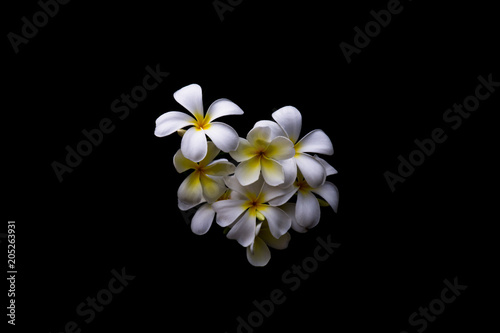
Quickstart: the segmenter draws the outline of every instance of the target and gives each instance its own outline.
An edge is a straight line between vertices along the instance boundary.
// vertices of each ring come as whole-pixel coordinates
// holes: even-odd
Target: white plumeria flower
[[[212,207],[212,203],[205,203],[199,207],[193,217],[191,221],[191,225],[190,225],[192,232],[198,235],[202,235],[208,232],[213,222],[215,216],[215,212]],[[228,190],[217,200],[227,200],[230,196],[230,190]]]
[[[288,232],[283,235],[277,239],[271,234],[267,221],[265,221],[256,226],[256,234],[254,242],[249,246],[247,248],[246,252],[248,261],[254,266],[261,267],[267,265],[271,257],[269,247],[280,250],[287,248],[291,237]]]
[[[285,180],[282,186],[287,186],[295,181],[297,173],[297,167],[302,173],[309,184],[314,187],[319,187],[326,181],[326,173],[324,168],[320,162],[307,153],[317,153],[331,155],[334,153],[333,146],[330,139],[322,130],[318,129],[311,131],[300,140],[298,140],[301,131],[302,123],[302,117],[300,112],[293,106],[286,106],[274,112],[272,116],[276,123],[269,121],[260,121],[256,123],[254,128],[263,127],[268,127],[271,129],[272,137],[286,136],[293,142],[295,153],[292,158],[281,163],[285,173]]]
[[[247,139],[239,138],[238,149],[229,153],[237,162],[241,162],[236,169],[235,174],[240,183],[245,186],[253,183],[257,181],[261,172],[264,179],[269,185],[276,186],[282,184],[285,179],[284,171],[280,161],[288,159],[294,156],[295,152],[292,142],[287,138],[283,136],[272,137],[272,130],[268,127],[263,126],[253,128],[247,135]]]
[[[211,203],[217,200],[226,190],[223,177],[233,173],[235,168],[233,164],[225,159],[220,159],[213,161],[220,151],[212,142],[207,142],[207,154],[198,164],[184,157],[182,150],[178,150],[173,159],[173,162],[177,172],[181,173],[190,169],[194,170],[182,183],[177,191],[179,203],[179,209],[185,210],[195,206],[205,201]]]
[[[247,247],[255,241],[257,217],[260,220],[267,219],[270,231],[273,236],[278,239],[286,233],[291,226],[291,220],[289,216],[279,208],[273,206],[268,202],[279,196],[286,194],[288,190],[278,187],[273,187],[264,182],[262,176],[255,182],[247,186],[242,186],[235,176],[225,178],[226,186],[232,190],[231,199],[218,201],[212,204],[212,208],[217,212],[216,221],[222,227],[232,226],[227,235],[228,238],[237,240],[242,246]]]
[[[337,188],[333,183],[326,181],[320,186],[316,188],[311,186],[304,178],[301,172],[298,172],[297,179],[292,185],[284,196],[278,197],[270,201],[270,204],[277,205],[281,205],[285,203],[297,192],[297,200],[295,206],[294,218],[299,226],[296,230],[300,232],[301,227],[305,229],[310,229],[316,226],[319,222],[321,213],[318,198],[313,194],[316,194],[323,198],[332,208],[336,213],[337,211],[339,199],[339,193]],[[337,172],[330,166],[328,173],[333,174]],[[291,209],[289,205],[287,209]]]
[[[171,134],[182,128],[189,126],[193,126],[184,133],[181,143],[181,149],[184,156],[191,161],[198,162],[202,160],[207,153],[207,140],[205,134],[213,141],[216,147],[225,152],[228,152],[236,149],[238,145],[238,134],[232,127],[224,123],[212,121],[218,118],[227,115],[240,115],[244,113],[236,104],[227,99],[219,99],[213,102],[208,109],[206,116],[204,113],[202,97],[202,90],[200,86],[196,84],[192,84],[182,88],[174,93],[174,99],[191,113],[194,117],[182,112],[176,111],[172,111],[162,114],[156,121],[155,135],[159,137],[163,137]]]

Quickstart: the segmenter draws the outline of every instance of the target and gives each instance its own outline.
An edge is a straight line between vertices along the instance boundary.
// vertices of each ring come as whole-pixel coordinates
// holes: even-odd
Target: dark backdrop
[[[340,46],[342,42],[354,45],[355,29],[375,19],[369,12],[387,9],[389,1],[351,2],[234,1],[221,20],[212,1],[161,4],[151,1],[109,3],[72,1],[59,7],[59,12],[15,53],[7,34],[21,34],[24,15],[29,19],[42,7],[34,0],[4,7],[4,95],[4,202],[3,233],[8,219],[17,221],[16,329],[20,331],[61,332],[73,320],[82,332],[156,331],[237,332],[239,320],[257,310],[253,300],[267,304],[273,290],[279,289],[286,299],[253,331],[359,332],[363,331],[426,332],[485,331],[497,311],[489,304],[495,284],[492,276],[496,194],[498,123],[493,120],[498,109],[498,91],[492,94],[454,131],[442,118],[447,110],[475,93],[479,75],[499,82],[498,21],[492,4],[475,2],[436,4],[430,1],[401,1],[399,14],[347,62]],[[273,110],[291,104],[303,113],[303,134],[320,127],[333,141],[335,154],[326,158],[340,173],[328,178],[340,188],[339,213],[323,208],[320,224],[305,235],[293,232],[288,250],[272,252],[270,264],[259,269],[248,264],[243,247],[225,237],[217,224],[204,236],[193,235],[176,205],[176,191],[184,176],[176,173],[171,160],[180,144],[179,136],[154,137],[155,119],[166,111],[183,110],[173,99],[173,92],[192,82],[202,85],[205,108],[217,98],[226,97],[241,106],[245,115],[222,118],[244,136],[257,120],[270,119]],[[383,173],[398,173],[399,155],[407,159],[417,147],[413,140],[429,139],[434,128],[442,128],[448,138],[392,192]],[[65,161],[66,146],[74,147],[106,117],[115,129],[60,182],[50,164]],[[142,83],[148,65],[170,74],[127,115],[112,112],[111,103]],[[136,277],[91,320],[76,313],[77,306],[107,287],[114,270]],[[320,237],[342,245],[299,283],[295,291],[282,275],[312,255]],[[445,280],[468,286],[452,303],[438,307]],[[436,318],[411,326],[409,316],[432,304],[439,313]]]

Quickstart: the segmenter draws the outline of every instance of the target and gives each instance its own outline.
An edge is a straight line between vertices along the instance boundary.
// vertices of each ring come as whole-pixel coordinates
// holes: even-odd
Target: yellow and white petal
[[[231,224],[240,217],[245,210],[246,210],[245,206],[246,200],[237,200],[230,199],[226,200],[217,201],[212,204],[212,208],[217,214],[216,220],[219,225],[223,227],[229,226]]]
[[[181,143],[181,149],[184,156],[190,160],[194,162],[199,162],[206,156],[207,152],[207,142],[205,134],[203,130],[193,127],[186,131],[186,132],[182,138]]]
[[[272,115],[273,119],[280,125],[287,134],[288,138],[294,143],[299,139],[302,123],[302,118],[301,114],[295,107],[291,106],[285,106],[276,111]]]
[[[184,127],[189,126],[194,124],[195,119],[189,115],[185,113],[177,111],[171,111],[166,113],[165,113],[156,119],[156,125],[154,133],[156,137],[163,137],[171,134]]]
[[[247,247],[254,242],[255,238],[256,222],[256,218],[255,214],[251,214],[249,209],[247,210],[235,225],[231,229],[226,236],[230,239],[238,240],[238,243],[244,247]]]
[[[285,249],[288,247],[289,242],[291,238],[291,235],[287,232],[279,238],[275,238],[270,232],[269,228],[267,227],[262,227],[258,235],[258,237],[262,239],[269,247],[280,250]]]
[[[192,172],[181,184],[179,188],[177,193],[179,201],[186,205],[196,204],[201,202],[203,199],[202,192],[202,188],[200,180],[200,173],[197,171]]]
[[[268,187],[274,190],[267,190],[265,193],[265,198],[264,202],[268,202],[272,206],[280,206],[288,202],[293,196],[297,191],[299,187],[294,184],[289,185],[291,186],[285,187],[280,186],[274,187]]]
[[[271,130],[271,139],[273,139],[278,136],[283,136],[287,137],[287,135],[283,130],[280,125],[279,125],[275,122],[267,120],[262,120],[255,123],[254,128],[257,127],[269,127]]]
[[[209,141],[207,141],[207,153],[203,159],[199,162],[199,165],[202,167],[209,165],[220,152],[220,150],[215,146],[213,142]]]
[[[233,102],[225,98],[221,98],[213,102],[209,107],[207,111],[207,116],[209,119],[211,121],[220,117],[230,115],[241,115],[245,112],[237,105]]]
[[[179,149],[176,153],[173,158],[173,163],[175,168],[178,173],[181,173],[187,170],[191,169],[195,169],[198,165],[194,162],[186,158],[182,153],[181,149]]]
[[[268,223],[270,232],[274,237],[274,238],[278,238],[285,234],[289,230],[291,226],[291,219],[285,212],[280,209],[276,207],[269,206],[265,206],[257,210],[266,217]]]
[[[262,267],[266,265],[270,261],[271,255],[269,248],[266,244],[261,238],[257,237],[252,245],[247,247],[246,252],[249,263],[257,267]]]
[[[289,139],[285,137],[280,136],[273,139],[269,144],[265,151],[265,155],[270,158],[277,160],[284,160],[292,158],[295,154],[295,150],[293,144]]]
[[[203,106],[202,95],[202,91],[201,87],[197,84],[191,84],[184,87],[175,92],[173,96],[175,100],[189,111],[195,116],[197,120],[202,120],[204,115]]]
[[[279,186],[286,187],[287,187],[291,185],[295,182],[297,175],[297,167],[296,162],[294,158],[284,160],[280,161],[280,163],[283,168],[284,175],[285,177],[284,182]]]
[[[239,141],[239,137],[236,131],[230,126],[224,123],[218,122],[211,122],[205,130],[206,135],[212,140],[216,147],[225,152],[229,152],[237,149]]]
[[[202,235],[206,233],[210,228],[212,224],[216,212],[212,209],[211,205],[207,203],[208,204],[201,205],[196,212],[193,217],[191,223],[191,228],[192,232],[198,235]]]
[[[255,182],[259,179],[261,168],[261,156],[255,156],[250,159],[242,162],[237,166],[235,171],[235,175],[237,179],[241,185],[246,186],[251,184]]]
[[[325,201],[327,201],[334,211],[337,212],[338,205],[339,199],[339,192],[336,186],[332,183],[327,181],[324,185],[323,185],[318,188],[314,188],[310,190],[322,197]]]
[[[235,176],[231,176],[227,177],[224,177],[225,183],[228,188],[232,190],[231,196],[237,198],[235,197],[241,198],[245,198],[245,200],[254,200],[258,198],[261,193],[264,183],[263,177],[259,176],[257,181],[249,185],[245,186],[242,185]],[[239,196],[234,195],[235,193],[239,193]]]
[[[225,192],[226,188],[222,177],[211,176],[201,173],[200,178],[201,183],[203,192],[203,196],[207,201],[208,203],[212,203],[216,201]]]
[[[235,172],[235,168],[234,164],[224,159],[220,159],[215,161],[214,161],[204,168],[204,173],[208,175],[217,176],[226,176]]]
[[[322,164],[315,159],[311,156],[305,153],[300,153],[295,156],[295,160],[300,171],[300,172],[311,187],[316,188],[324,184],[326,177],[326,171]]]
[[[246,161],[247,160],[253,157],[257,154],[256,150],[249,142],[249,141],[243,138],[239,138],[239,143],[237,149],[234,151],[229,152],[230,156],[238,162]]]
[[[261,165],[262,174],[264,179],[266,183],[272,186],[277,186],[283,183],[285,179],[283,168],[280,163],[272,159],[268,158],[264,156],[264,157],[260,159]]]
[[[317,129],[312,131],[303,137],[295,146],[295,150],[299,153],[307,152],[312,153],[317,153],[329,155],[333,155],[334,151],[332,143],[329,137],[321,130]]]
[[[268,127],[254,127],[247,135],[247,139],[252,146],[257,150],[262,151],[266,150],[271,140],[271,129]]]
[[[318,224],[320,219],[320,207],[317,198],[309,191],[298,191],[297,201],[296,206],[295,213],[295,217],[299,225],[307,229],[312,228]]]

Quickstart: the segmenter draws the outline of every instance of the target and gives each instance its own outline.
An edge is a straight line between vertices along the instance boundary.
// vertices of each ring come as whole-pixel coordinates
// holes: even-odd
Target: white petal
[[[178,130],[184,127],[194,124],[195,119],[189,115],[185,113],[177,111],[171,111],[166,113],[165,113],[156,119],[156,126],[154,134],[158,137],[163,137],[169,135]]]
[[[237,149],[234,151],[229,152],[230,156],[238,162],[246,161],[247,160],[255,156],[256,154],[256,150],[249,142],[249,141],[243,138],[239,138],[239,143]]]
[[[285,234],[289,230],[291,226],[291,219],[285,212],[278,208],[270,206],[267,206],[257,211],[261,212],[266,218],[269,226],[269,229],[274,238],[278,238]]]
[[[235,172],[235,165],[230,162],[224,159],[220,159],[211,163],[207,166],[204,169],[205,174],[215,176],[226,176]]]
[[[284,181],[284,174],[282,166],[275,160],[264,157],[260,159],[261,167],[262,174],[265,182],[272,186],[276,186],[282,184]],[[246,162],[241,162],[244,163]]]
[[[304,177],[307,182],[311,187],[316,188],[322,185],[325,181],[326,177],[326,173],[325,169],[322,164],[309,155],[304,153],[300,153],[295,156],[295,158],[297,165]]]
[[[336,186],[332,183],[327,181],[324,185],[318,188],[314,188],[310,190],[322,197],[325,201],[327,201],[334,211],[337,212],[338,205],[339,199],[339,192]]]
[[[325,169],[326,173],[327,176],[331,175],[336,174],[338,173],[336,169],[328,163],[328,162],[317,155],[314,155],[314,158],[322,164]]]
[[[285,249],[288,247],[289,242],[291,238],[291,236],[288,232],[286,233],[282,236],[277,239],[271,234],[268,226],[264,228],[261,228],[261,230],[258,234],[258,238],[261,238],[269,247],[280,250]]]
[[[269,127],[271,130],[271,134],[270,138],[273,139],[278,136],[283,136],[287,137],[287,135],[279,125],[275,122],[267,120],[262,120],[257,122],[254,126],[254,128],[257,127]]]
[[[182,138],[181,143],[181,149],[184,156],[190,160],[195,162],[199,162],[206,156],[207,152],[207,142],[205,134],[203,130],[196,129],[195,127],[188,129]]]
[[[280,161],[280,163],[283,168],[284,175],[285,177],[284,182],[279,186],[286,187],[287,187],[291,185],[295,182],[297,175],[297,167],[296,163],[295,158],[292,158]]]
[[[202,197],[199,202],[193,203],[187,203],[181,202],[178,198],[178,208],[182,211],[186,211],[206,201]]]
[[[207,202],[212,203],[216,201],[226,190],[226,188],[222,177],[211,176],[203,174],[200,177],[200,181],[202,186],[202,190],[203,196],[207,201]]]
[[[194,171],[182,182],[177,192],[178,198],[183,204],[188,205],[200,203],[203,199],[202,192],[202,188],[200,180],[200,175],[198,171]]]
[[[288,138],[294,143],[299,139],[302,123],[302,118],[301,114],[295,107],[291,106],[285,106],[276,111],[272,115],[273,119],[280,125],[287,134]]]
[[[233,151],[237,149],[239,141],[238,133],[230,126],[224,123],[217,122],[209,123],[209,127],[205,131],[206,135],[208,135],[215,145],[216,147],[225,152]]]
[[[191,84],[184,87],[174,93],[174,99],[180,104],[193,114],[197,119],[203,119],[204,111],[203,113],[202,91],[201,87],[197,84]]]
[[[317,129],[312,131],[305,136],[296,144],[295,149],[299,153],[307,152],[318,153],[329,155],[333,155],[334,151],[332,143],[329,137],[321,130]]]
[[[308,229],[312,228],[317,225],[320,219],[320,207],[317,198],[309,191],[299,191],[298,194],[295,213],[295,217],[299,225],[303,227]]]
[[[244,212],[246,208],[244,206],[245,200],[235,200],[229,199],[227,200],[223,200],[217,201],[212,204],[212,208],[217,214],[216,222],[221,226],[225,227],[231,224]]]
[[[263,177],[259,177],[256,182],[246,186],[243,186],[238,180],[236,176],[230,176],[224,178],[227,186],[230,189],[234,192],[241,194],[246,200],[252,200],[258,197],[261,192],[264,185]]]
[[[195,169],[198,165],[194,162],[184,157],[182,153],[181,149],[179,149],[174,156],[173,161],[174,166],[177,172],[181,173],[189,169]]]
[[[207,141],[207,152],[205,156],[199,163],[200,166],[204,167],[210,164],[214,159],[220,152],[220,150],[215,146],[213,142]]]
[[[210,204],[204,204],[198,209],[192,219],[191,224],[191,228],[192,232],[198,235],[202,235],[206,233],[210,228],[214,219],[215,213]]]
[[[270,205],[273,206],[280,206],[288,202],[297,191],[299,187],[294,184],[291,185],[285,188],[280,186],[277,188],[281,188],[281,191],[279,195],[267,200]]]
[[[296,220],[295,215],[296,204],[292,203],[287,203],[279,207],[291,218],[292,222],[291,228],[295,231],[300,233],[304,233],[308,231],[307,229],[298,224]]]
[[[265,155],[270,158],[277,160],[283,160],[291,158],[295,155],[295,150],[293,144],[289,139],[285,137],[280,136],[275,138],[270,142],[265,151]]]
[[[255,239],[256,221],[256,217],[254,214],[250,214],[250,210],[247,210],[243,216],[240,219],[231,229],[227,234],[227,238],[237,240],[239,244],[244,247],[248,247]]]
[[[271,129],[268,127],[254,127],[247,135],[247,139],[252,146],[258,150],[263,151],[267,148],[271,140]]]
[[[213,102],[210,106],[207,111],[207,115],[211,121],[220,117],[228,115],[240,115],[244,113],[242,109],[237,105],[231,101],[225,98],[221,98]]]
[[[235,175],[241,185],[246,186],[251,184],[255,182],[259,179],[261,168],[261,156],[256,156],[248,160],[242,162],[237,166],[235,171]]]
[[[248,260],[251,265],[258,267],[262,267],[266,265],[269,261],[271,257],[271,254],[269,249],[265,242],[261,239],[257,237],[254,242],[252,246],[247,247],[246,251]]]

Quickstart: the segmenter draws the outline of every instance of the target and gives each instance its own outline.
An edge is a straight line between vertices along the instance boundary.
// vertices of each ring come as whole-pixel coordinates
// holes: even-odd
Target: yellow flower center
[[[198,116],[196,116],[196,120],[194,122],[194,127],[198,130],[207,130],[210,126],[210,119],[207,114],[204,118],[202,118]]]
[[[310,185],[304,180],[306,179],[303,179],[295,181],[295,184],[298,188],[298,190],[303,192],[310,191],[312,189]]]

